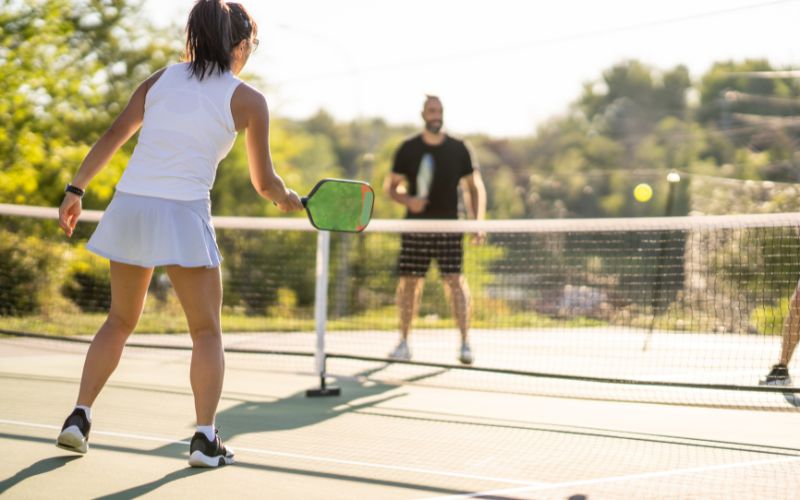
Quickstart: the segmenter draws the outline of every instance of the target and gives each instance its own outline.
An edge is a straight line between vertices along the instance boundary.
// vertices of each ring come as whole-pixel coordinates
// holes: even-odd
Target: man
[[[442,132],[443,108],[438,96],[427,95],[421,115],[425,125],[424,130],[403,143],[396,153],[392,170],[386,186],[387,193],[396,202],[406,207],[408,219],[458,219],[458,186],[462,186],[468,216],[479,220],[484,219],[486,199],[485,188],[479,171],[465,143]],[[408,360],[411,356],[408,339],[412,321],[418,309],[426,274],[431,261],[436,260],[450,299],[452,311],[461,334],[461,345],[458,358],[462,364],[472,364],[473,357],[468,340],[470,297],[468,285],[462,273],[463,247],[463,235],[450,233],[442,234],[403,234],[398,266],[400,278],[397,290],[397,301],[402,339],[389,356],[394,359]]]
[[[789,314],[783,326],[782,337],[782,348],[779,363],[773,366],[769,374],[760,381],[760,385],[766,385],[787,386],[792,384],[792,380],[789,374],[788,365],[800,338],[800,292],[800,282],[790,301],[789,308]]]

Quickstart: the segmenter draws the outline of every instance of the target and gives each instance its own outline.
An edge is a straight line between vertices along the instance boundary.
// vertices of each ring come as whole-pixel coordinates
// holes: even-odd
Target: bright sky
[[[800,42],[797,36],[797,22],[800,18],[800,0],[675,0],[658,2],[637,0],[563,0],[544,2],[513,0],[290,0],[286,1],[241,0],[259,24],[260,46],[245,70],[260,74],[270,86],[264,90],[274,114],[303,119],[323,107],[339,119],[379,116],[392,123],[420,123],[419,115],[424,93],[439,93],[445,106],[445,127],[458,134],[482,132],[494,136],[529,135],[546,119],[564,112],[579,95],[585,82],[599,79],[603,70],[620,61],[633,58],[665,70],[684,63],[696,80],[714,61],[730,59],[767,58],[774,66],[800,68]],[[159,24],[184,23],[194,0],[145,0],[147,14]]]

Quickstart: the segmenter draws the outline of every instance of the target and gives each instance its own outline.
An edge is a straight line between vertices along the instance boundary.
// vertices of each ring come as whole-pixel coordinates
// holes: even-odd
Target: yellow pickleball
[[[653,194],[653,190],[649,184],[645,183],[641,183],[636,185],[633,191],[634,198],[638,201],[643,203],[647,202],[651,199]]]

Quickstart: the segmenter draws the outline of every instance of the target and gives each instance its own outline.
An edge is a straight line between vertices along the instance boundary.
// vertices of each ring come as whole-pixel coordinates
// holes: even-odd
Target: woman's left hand
[[[67,193],[65,196],[59,209],[59,225],[65,233],[67,237],[71,237],[81,213],[82,206],[80,197],[72,193]]]

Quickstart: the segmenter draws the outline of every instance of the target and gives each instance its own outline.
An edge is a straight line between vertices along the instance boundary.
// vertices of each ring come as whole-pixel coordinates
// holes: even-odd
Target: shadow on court
[[[244,468],[254,471],[269,472],[361,483],[387,487],[395,487],[435,494],[449,495],[469,493],[468,491],[444,488],[407,482],[386,480],[340,473],[331,473],[273,465],[260,464],[237,460],[233,467]],[[171,482],[199,474],[224,470],[224,468],[212,469],[197,469],[182,465],[180,469],[175,470],[158,479],[100,497],[102,499],[132,499],[150,493]],[[4,492],[28,478],[51,471],[83,457],[79,455],[72,455],[43,459],[0,482],[0,492]],[[154,450],[144,450],[136,448],[103,444],[92,444],[91,449],[122,453],[130,453],[148,456],[155,455],[176,459],[185,460],[186,444],[173,444]],[[0,438],[48,444],[53,444],[53,439],[26,435],[0,433]],[[500,497],[484,497],[488,498],[502,498]]]
[[[83,455],[71,454],[41,460],[29,466],[10,477],[0,482],[0,492],[4,492],[28,478],[53,471],[83,457]],[[171,458],[181,457],[186,451],[186,445],[177,443],[168,445],[154,450],[144,450],[136,448],[103,444],[90,443],[90,449],[104,450],[122,453],[132,453],[144,455],[156,455]],[[169,482],[201,472],[214,469],[192,469],[187,467],[171,473],[158,480],[148,483],[111,495],[115,498],[134,498],[156,489]],[[0,433],[0,438],[21,441],[35,442],[52,445],[55,451],[54,439],[25,435]]]
[[[50,472],[66,465],[70,462],[81,457],[73,455],[74,456],[67,456],[53,457],[40,460],[20,471],[8,478],[0,481],[0,493],[5,491],[25,480],[32,477]],[[9,437],[13,439],[18,438],[18,436],[10,435],[1,435],[4,437]],[[49,443],[53,440],[47,440]]]
[[[384,364],[337,381],[342,390],[339,397],[307,398],[304,390],[273,401],[241,401],[217,414],[217,423],[225,440],[244,435],[298,429],[319,424],[347,414],[373,408],[393,399],[405,397],[402,392],[390,392],[402,387],[402,383],[438,375],[440,371],[389,382],[378,381],[371,377],[379,374],[392,364]],[[92,449],[120,453],[169,458],[175,461],[175,467],[155,475],[139,478],[141,483],[119,491],[109,492],[100,498],[137,498],[157,491],[166,485],[203,473],[212,473],[221,469],[192,469],[185,464],[188,456],[188,435],[183,441],[148,449],[103,443],[92,443]],[[236,467],[261,472],[291,475],[301,478],[305,477],[404,489],[418,493],[441,495],[458,495],[472,492],[464,489],[342,472],[329,472],[275,463],[248,462],[237,458]],[[29,478],[55,470],[81,458],[78,454],[43,459],[21,470],[12,476],[0,482],[0,491],[6,491]],[[26,435],[0,433],[0,438],[53,445],[53,439]],[[513,497],[488,497],[483,498],[506,499]]]
[[[217,414],[217,424],[222,430],[222,435],[226,439],[245,434],[297,429],[318,424],[351,412],[360,411],[404,395],[400,394],[385,395],[389,391],[395,389],[400,385],[367,380],[369,376],[384,369],[389,365],[382,366],[360,372],[339,382],[343,392],[337,397],[306,398],[305,390],[274,401],[264,402],[243,401]],[[366,476],[325,472],[274,465],[260,464],[237,460],[236,467],[264,471],[393,487],[438,494],[462,494],[466,491],[405,482],[379,479]],[[193,469],[184,465],[161,477],[99,498],[136,498],[154,491],[169,483],[201,473],[220,469]],[[55,470],[82,457],[78,455],[52,457],[41,460],[0,481],[0,491],[6,491],[29,478]],[[172,443],[149,450],[125,446],[95,443],[91,445],[92,449],[123,453],[134,453],[139,455],[164,457],[179,460],[184,463],[188,454],[188,437],[181,443]],[[0,433],[0,438],[49,444],[54,444],[52,439],[26,435]],[[360,403],[354,403],[364,398],[368,399]]]
[[[382,480],[366,477],[332,473],[327,473],[294,468],[266,465],[237,461],[234,467],[239,468],[245,468],[257,472],[269,472],[298,475],[305,477],[312,477],[352,482],[357,482],[386,487],[404,488],[421,491],[432,494],[440,494],[447,495],[469,493],[465,490],[458,490],[425,486],[406,482]],[[154,491],[167,483],[198,474],[219,471],[223,469],[201,469],[183,468],[172,472],[159,479],[121,491],[98,497],[98,500],[125,499],[134,499]]]
[[[242,402],[218,413],[216,419],[216,424],[221,430],[221,435],[226,439],[245,434],[297,429],[318,424],[341,415],[371,407],[402,396],[398,394],[390,395],[380,398],[375,397],[399,387],[399,385],[364,380],[371,375],[385,368],[386,365],[357,373],[354,380],[341,381],[342,392],[340,396],[307,398],[304,391],[271,402]],[[374,398],[359,404],[351,403],[364,398]]]
[[[123,499],[130,499],[137,498],[153,491],[164,485],[174,481],[201,473],[214,471],[219,469],[210,469],[182,468],[169,473],[159,479],[146,483],[121,491],[98,497],[98,500]]]

